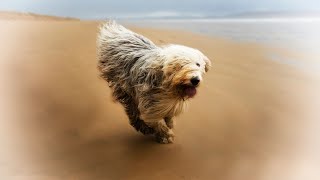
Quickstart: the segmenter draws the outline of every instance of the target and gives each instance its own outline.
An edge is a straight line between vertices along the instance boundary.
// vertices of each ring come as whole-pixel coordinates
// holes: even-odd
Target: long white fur
[[[208,70],[211,65],[209,59],[198,50],[188,47],[180,45],[168,45],[161,47],[157,46],[151,41],[143,36],[133,32],[118,24],[113,21],[105,22],[101,27],[97,41],[98,59],[98,66],[102,76],[109,84],[113,91],[113,95],[114,99],[122,103],[126,110],[130,120],[138,118],[153,128],[162,141],[168,142],[172,141],[172,132],[168,133],[168,129],[162,126],[163,119],[167,119],[169,125],[173,117],[177,116],[184,110],[188,97],[184,96],[179,88],[183,85],[189,85],[191,77],[198,76],[201,82],[203,74]]]

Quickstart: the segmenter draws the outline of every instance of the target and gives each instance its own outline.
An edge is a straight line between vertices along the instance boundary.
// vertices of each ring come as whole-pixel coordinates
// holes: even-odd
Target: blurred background
[[[234,17],[243,17],[247,16],[256,17],[278,17],[276,16],[289,17],[295,16],[298,17],[312,17],[319,16],[319,1],[315,0],[283,0],[279,1],[273,0],[262,0],[258,1],[242,0],[231,0],[227,1],[219,0],[179,0],[173,1],[167,0],[159,1],[137,0],[132,1],[120,0],[116,1],[104,0],[95,0],[91,2],[83,0],[73,0],[67,1],[59,0],[55,1],[47,0],[40,1],[34,0],[13,0],[9,1],[2,1],[0,5],[2,10],[18,11],[23,12],[34,12],[34,13],[51,15],[69,17],[75,17],[83,19],[101,19],[110,18],[133,19],[162,19],[160,18],[169,19],[200,19]]]
[[[320,0],[314,0],[173,0],[152,1],[148,0],[90,0],[1,0],[0,8],[0,179],[165,179],[272,180],[276,179],[293,180],[320,179],[320,125],[319,120],[320,94]],[[154,142],[152,137],[142,136],[131,127],[121,106],[112,101],[108,85],[100,78],[96,66],[96,40],[100,23],[109,19],[114,19],[128,28],[149,38],[158,45],[174,43],[189,46],[201,50],[213,63],[213,68],[207,73],[196,97],[192,101],[187,111],[177,118],[175,143],[168,145],[161,145]]]
[[[79,18],[85,20],[99,20],[114,19],[131,24],[139,26],[172,29],[186,30],[211,36],[220,36],[234,40],[239,40],[247,42],[260,42],[283,47],[289,47],[295,50],[307,51],[311,53],[317,53],[320,40],[319,34],[320,24],[320,2],[317,0],[261,0],[257,1],[243,0],[231,0],[227,1],[219,0],[179,0],[173,1],[169,0],[157,1],[140,0],[128,1],[124,0],[112,1],[94,0],[96,1],[74,0],[67,1],[59,0],[55,1],[47,0],[40,1],[32,0],[14,0],[0,2],[0,6],[1,10],[10,11],[29,12],[48,15]],[[310,69],[319,70],[319,64],[312,64]],[[288,62],[295,64],[294,60],[286,60]]]

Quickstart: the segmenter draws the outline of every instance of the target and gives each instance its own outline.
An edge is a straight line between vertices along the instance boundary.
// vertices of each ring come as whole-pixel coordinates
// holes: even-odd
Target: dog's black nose
[[[196,86],[197,85],[198,85],[200,81],[199,77],[192,77],[190,81],[191,81],[192,85]]]

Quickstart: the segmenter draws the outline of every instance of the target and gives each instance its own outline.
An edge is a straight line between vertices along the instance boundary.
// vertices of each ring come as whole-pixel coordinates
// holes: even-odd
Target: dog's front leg
[[[163,120],[159,120],[161,121],[146,122],[147,125],[151,127],[155,130],[155,135],[157,142],[165,144],[172,143],[174,140],[174,135],[173,131],[169,128]]]
[[[164,119],[167,126],[171,129],[173,129],[174,125],[174,121],[172,117],[165,117]]]

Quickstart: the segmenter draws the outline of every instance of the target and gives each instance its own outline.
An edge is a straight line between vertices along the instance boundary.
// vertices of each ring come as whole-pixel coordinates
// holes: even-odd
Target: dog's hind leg
[[[124,106],[125,110],[130,122],[130,125],[134,127],[138,132],[140,132],[145,135],[152,134],[154,134],[154,129],[148,126],[144,121],[139,118],[139,111],[136,104],[135,103],[130,95],[129,95],[119,86],[114,86],[113,89],[114,89],[113,94],[114,99],[119,102]]]
[[[145,135],[154,134],[154,130],[153,128],[148,126],[145,122],[138,117],[136,117],[130,118],[129,116],[131,126],[132,126],[138,131]]]
[[[152,134],[155,132],[153,128],[148,126],[144,121],[139,118],[139,111],[136,106],[134,102],[132,100],[131,102],[127,102],[127,104],[125,106],[125,110],[129,118],[130,124],[138,131],[145,135]]]

